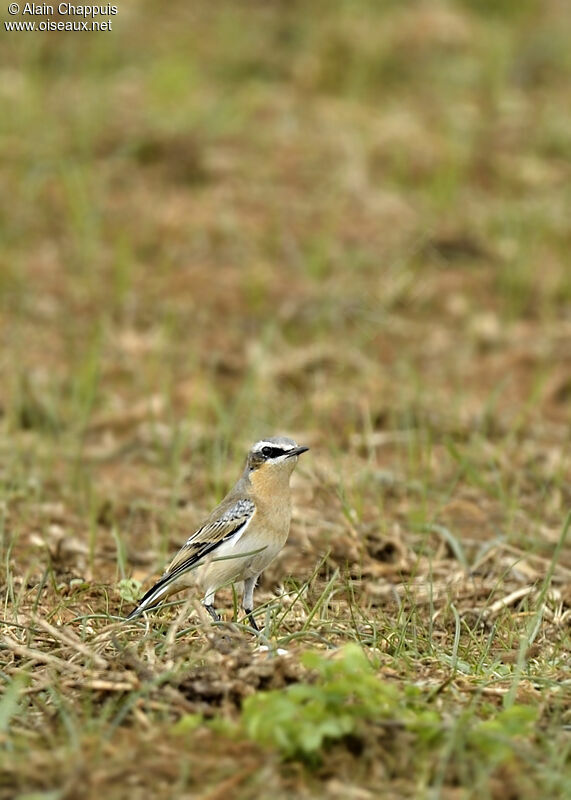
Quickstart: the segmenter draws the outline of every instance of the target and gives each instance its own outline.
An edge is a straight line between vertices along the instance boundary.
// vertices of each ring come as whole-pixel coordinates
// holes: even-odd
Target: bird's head
[[[289,477],[295,467],[299,455],[310,449],[305,446],[299,446],[293,439],[286,437],[273,437],[260,440],[253,445],[248,454],[246,469],[250,476],[254,473],[258,473],[258,476],[283,475]]]

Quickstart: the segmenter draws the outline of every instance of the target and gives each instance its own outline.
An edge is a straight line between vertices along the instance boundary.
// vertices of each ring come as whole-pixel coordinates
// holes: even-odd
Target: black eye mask
[[[264,446],[261,451],[261,452],[266,459],[272,458],[276,458],[284,455],[285,451],[281,448],[276,447]]]

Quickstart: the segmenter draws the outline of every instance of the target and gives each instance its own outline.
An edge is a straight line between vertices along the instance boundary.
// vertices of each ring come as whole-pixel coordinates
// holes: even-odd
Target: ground
[[[0,315],[0,483],[1,489],[0,798],[313,798],[569,798],[570,769],[571,469],[571,232],[570,19],[565,3],[551,0],[237,2],[195,3],[173,0],[167,4],[120,2],[107,32],[2,32]],[[284,433],[311,447],[294,474],[291,537],[257,589],[259,638],[245,625],[230,588],[220,593],[221,624],[213,625],[192,591],[146,620],[121,623],[135,599],[234,482],[254,439]]]

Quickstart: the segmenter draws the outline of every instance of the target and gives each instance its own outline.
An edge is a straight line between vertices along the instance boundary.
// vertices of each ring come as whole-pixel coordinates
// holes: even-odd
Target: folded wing
[[[204,525],[191,536],[177,554],[159,581],[144,595],[139,604],[129,615],[126,619],[133,619],[153,607],[166,595],[174,582],[208,555],[214,552],[224,542],[236,542],[243,534],[255,513],[255,505],[250,499],[241,499],[228,504],[226,508],[220,507],[211,515]]]

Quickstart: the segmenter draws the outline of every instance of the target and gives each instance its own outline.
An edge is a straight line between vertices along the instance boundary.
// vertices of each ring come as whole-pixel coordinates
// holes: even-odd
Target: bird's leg
[[[255,585],[257,580],[257,576],[253,578],[248,578],[244,580],[243,604],[243,608],[252,627],[256,631],[260,631],[253,615],[253,594]]]
[[[202,602],[204,607],[208,612],[215,622],[220,621],[220,616],[217,612],[214,606],[215,594],[215,590],[209,589],[206,593],[204,597]]]
[[[257,624],[253,615],[253,609],[244,609],[246,613],[248,619],[253,629],[258,632],[260,630]]]
[[[206,609],[213,619],[213,620],[217,622],[220,621],[220,616],[217,612],[214,606],[210,604],[204,604],[204,608]]]

